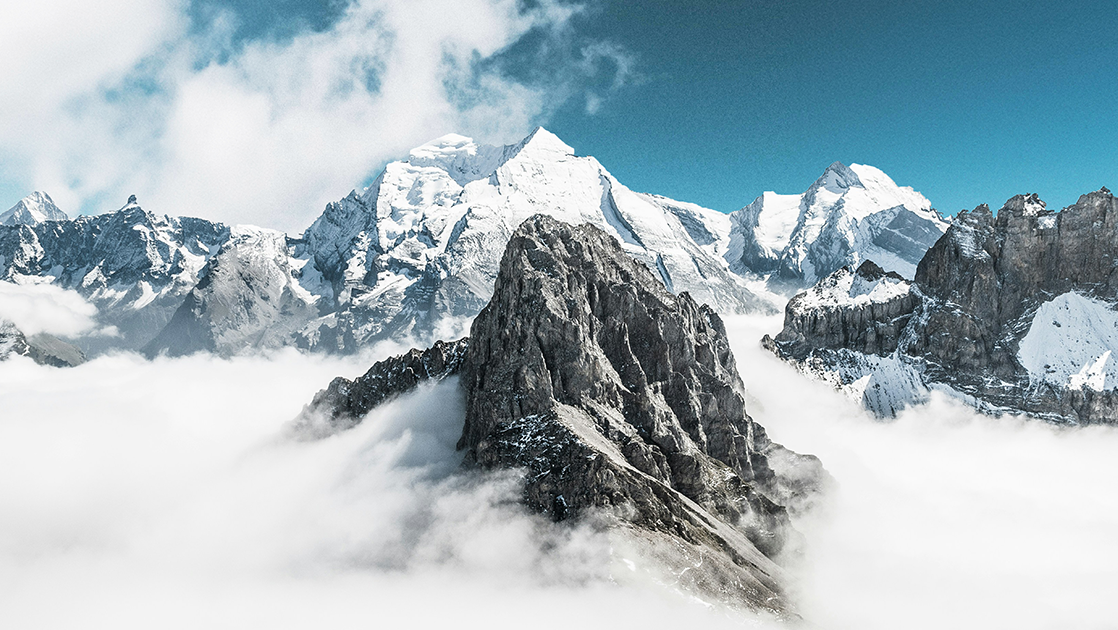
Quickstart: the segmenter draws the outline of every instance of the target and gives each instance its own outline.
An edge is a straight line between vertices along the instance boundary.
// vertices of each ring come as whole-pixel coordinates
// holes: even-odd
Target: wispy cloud
[[[10,321],[26,335],[42,333],[71,337],[90,333],[94,328],[97,309],[76,292],[51,285],[20,285],[0,280],[0,321]]]
[[[325,203],[365,180],[378,165],[433,137],[455,130],[495,142],[516,140],[561,103],[595,81],[613,86],[630,74],[631,59],[615,45],[580,40],[572,29],[582,7],[555,1],[525,4],[514,0],[356,0],[325,30],[305,30],[278,39],[233,40],[235,15],[209,11],[200,25],[181,2],[67,0],[40,5],[9,4],[0,10],[0,37],[9,47],[0,68],[0,161],[11,178],[49,192],[68,210],[102,211],[115,208],[134,191],[150,209],[295,230],[305,227]]]

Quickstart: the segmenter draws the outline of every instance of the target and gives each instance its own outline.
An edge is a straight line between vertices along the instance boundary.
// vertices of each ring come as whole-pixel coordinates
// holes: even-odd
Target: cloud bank
[[[799,451],[817,454],[839,484],[827,508],[801,526],[809,544],[800,572],[800,595],[804,616],[825,628],[1112,628],[1118,618],[1118,573],[1112,569],[1118,565],[1118,457],[1118,427],[1060,428],[1032,420],[986,417],[941,396],[926,406],[911,408],[893,422],[872,421],[856,404],[823,384],[808,381],[757,344],[762,334],[780,331],[780,317],[728,319],[735,357],[751,395],[750,413],[767,428],[771,438]]]
[[[0,618],[2,627],[49,628],[95,625],[118,628],[523,627],[568,628],[572,625],[638,627],[700,623],[710,628],[756,627],[763,622],[704,606],[624,567],[624,583],[614,579],[609,537],[587,529],[558,526],[523,511],[513,476],[454,475],[461,458],[454,448],[465,412],[454,381],[423,389],[375,411],[358,428],[315,443],[288,439],[289,422],[316,391],[337,374],[354,376],[372,359],[323,359],[283,351],[268,358],[217,359],[204,356],[148,362],[131,355],[106,356],[68,371],[42,367],[20,358],[0,363]]]
[[[12,182],[47,191],[72,215],[76,208],[95,213],[118,208],[132,192],[151,210],[300,231],[320,212],[323,205],[365,181],[379,165],[428,140],[452,131],[499,142],[519,139],[565,100],[581,94],[594,106],[634,75],[632,57],[614,45],[579,38],[573,21],[585,8],[554,0],[527,4],[513,0],[353,0],[325,30],[301,29],[286,37],[235,38],[238,16],[232,10],[194,11],[184,1],[65,0],[44,4],[6,3],[0,10],[0,37],[8,50],[0,64],[0,161]]]
[[[115,627],[475,627],[772,627],[771,622],[690,601],[657,575],[633,571],[611,559],[615,541],[600,532],[551,524],[522,510],[513,476],[458,474],[462,403],[454,381],[428,387],[379,409],[355,429],[315,443],[289,439],[290,420],[333,375],[356,376],[394,347],[384,346],[361,358],[310,357],[291,351],[227,360],[198,356],[149,362],[132,355],[105,356],[73,369],[46,368],[18,356],[0,365],[0,626],[21,628],[85,626],[90,619]],[[1115,530],[1118,525],[1118,429],[1101,427],[1069,430],[1015,419],[989,419],[940,398],[889,423],[877,422],[824,385],[809,382],[757,346],[759,336],[780,326],[779,318],[728,319],[736,357],[750,392],[750,410],[775,440],[799,451],[818,454],[837,481],[837,490],[818,513],[798,523],[808,543],[793,571],[800,608],[811,628],[1109,628],[1118,617]]]
[[[26,335],[42,333],[68,337],[76,337],[91,332],[95,326],[96,307],[89,303],[78,292],[51,285],[20,285],[0,280],[0,321],[10,321]]]

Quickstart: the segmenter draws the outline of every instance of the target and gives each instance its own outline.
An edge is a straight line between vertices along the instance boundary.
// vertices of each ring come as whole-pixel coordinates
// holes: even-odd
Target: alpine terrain
[[[538,212],[575,225],[594,224],[621,243],[623,250],[649,268],[671,292],[686,292],[721,313],[776,312],[781,299],[768,291],[753,292],[764,276],[783,287],[814,280],[815,276],[870,257],[903,274],[945,228],[925,198],[870,167],[833,165],[806,193],[796,196],[766,195],[730,216],[698,206],[629,190],[592,157],[583,157],[542,127],[515,145],[489,147],[457,134],[445,136],[413,150],[405,160],[389,163],[369,187],[332,203],[299,237],[268,229],[152,214],[133,197],[116,212],[67,220],[44,193],[34,193],[5,214],[0,230],[0,280],[24,284],[48,283],[76,291],[98,308],[99,330],[111,333],[74,340],[88,355],[119,348],[177,355],[206,351],[228,355],[254,349],[293,346],[312,351],[350,353],[367,343],[388,338],[412,338],[422,342],[459,336],[490,298],[503,249],[518,224]]]
[[[787,303],[784,330],[774,339],[765,339],[772,349],[807,372],[841,387],[880,415],[892,415],[906,406],[924,400],[930,390],[944,391],[989,412],[1021,412],[1052,421],[1081,424],[1118,423],[1118,318],[1118,203],[1112,193],[1105,188],[1088,194],[1060,212],[1050,211],[1036,195],[1017,195],[995,214],[985,205],[958,215],[944,236],[923,257],[912,282],[867,263],[854,270],[847,266]]]
[[[911,279],[923,254],[947,230],[947,224],[925,197],[911,188],[897,186],[885,173],[871,166],[834,162],[804,193],[788,195],[766,192],[747,206],[732,214],[731,248],[728,258],[736,271],[763,275],[769,279],[769,285],[778,290],[798,289],[809,286],[837,269],[871,259],[889,270]]]
[[[783,569],[775,562],[795,546],[788,512],[807,508],[828,478],[817,458],[796,454],[773,442],[746,413],[743,388],[720,316],[685,293],[674,295],[666,289],[661,276],[631,256],[627,247],[596,225],[573,226],[539,214],[526,220],[512,235],[501,259],[491,299],[473,322],[469,338],[383,361],[357,380],[337,379],[305,409],[297,424],[318,434],[350,427],[375,405],[424,381],[457,377],[467,406],[459,447],[469,468],[523,470],[523,499],[527,507],[557,521],[574,520],[607,528],[660,563],[677,586],[705,597],[784,615],[792,614]]]

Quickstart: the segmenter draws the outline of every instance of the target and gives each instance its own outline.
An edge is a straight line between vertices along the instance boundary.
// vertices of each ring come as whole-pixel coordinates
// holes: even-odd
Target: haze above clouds
[[[515,0],[356,0],[322,30],[305,28],[280,37],[263,33],[251,40],[237,36],[239,15],[228,9],[192,11],[190,3],[177,0],[67,0],[34,4],[6,3],[0,6],[0,39],[7,49],[0,66],[0,161],[5,170],[0,190],[13,191],[18,184],[48,191],[64,211],[94,213],[117,209],[134,192],[148,210],[301,232],[326,204],[367,181],[386,160],[402,158],[413,147],[452,130],[496,142],[516,141],[547,113],[607,73],[615,88],[627,82],[631,65],[624,50],[601,41],[581,40],[569,26],[581,6],[549,0],[525,8]],[[11,204],[30,190],[12,193]],[[600,100],[610,89],[586,96]]]
[[[323,358],[286,351],[263,357],[224,360],[203,356],[148,362],[132,355],[105,356],[71,370],[39,367],[20,357],[0,364],[0,624],[23,628],[77,625],[92,618],[115,627],[299,627],[388,625],[491,627],[641,626],[767,627],[770,622],[692,602],[659,581],[609,562],[610,540],[590,529],[556,526],[523,512],[512,476],[455,475],[461,457],[453,449],[461,429],[463,409],[454,381],[423,389],[376,411],[356,429],[315,443],[291,440],[288,422],[335,375],[353,376],[400,347],[384,345],[359,358]],[[1111,428],[1062,430],[1038,423],[987,419],[940,399],[891,423],[877,423],[826,386],[809,382],[756,346],[757,337],[779,325],[779,318],[729,319],[736,356],[751,395],[750,412],[790,449],[819,454],[839,485],[826,509],[799,525],[808,538],[807,554],[796,569],[801,606],[809,622],[820,628],[991,628],[1108,627],[1117,616],[1117,527],[1118,432]]]

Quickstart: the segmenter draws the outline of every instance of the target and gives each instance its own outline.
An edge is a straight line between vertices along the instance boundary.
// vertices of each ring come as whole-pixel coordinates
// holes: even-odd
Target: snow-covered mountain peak
[[[127,200],[125,205],[120,208],[120,212],[121,211],[136,209],[141,209],[135,194],[129,196]]]
[[[573,149],[554,134],[542,127],[538,127],[515,148],[515,154],[530,153],[534,155],[545,154],[554,154],[560,156],[573,156],[575,153]]]
[[[915,264],[931,244],[946,231],[947,223],[934,211],[926,198],[911,188],[899,186],[881,170],[871,166],[835,162],[801,195],[783,195],[767,192],[733,215],[734,228],[740,239],[731,234],[730,262],[736,268],[775,278],[777,285],[795,288],[810,284],[845,265],[857,265],[863,260],[872,259],[910,279],[915,272]]]
[[[469,137],[453,133],[445,135],[412,150],[405,162],[411,166],[423,168],[436,168],[445,172],[460,186],[464,186],[469,182],[489,176],[506,159],[510,148],[479,144]]]
[[[817,181],[813,185],[814,188],[823,188],[831,192],[840,194],[852,187],[864,187],[856,172],[839,161],[835,161],[828,167]]]
[[[0,225],[16,225],[21,224],[32,225],[47,221],[63,221],[70,218],[56,206],[47,193],[36,190],[21,200],[6,212],[0,215]]]

